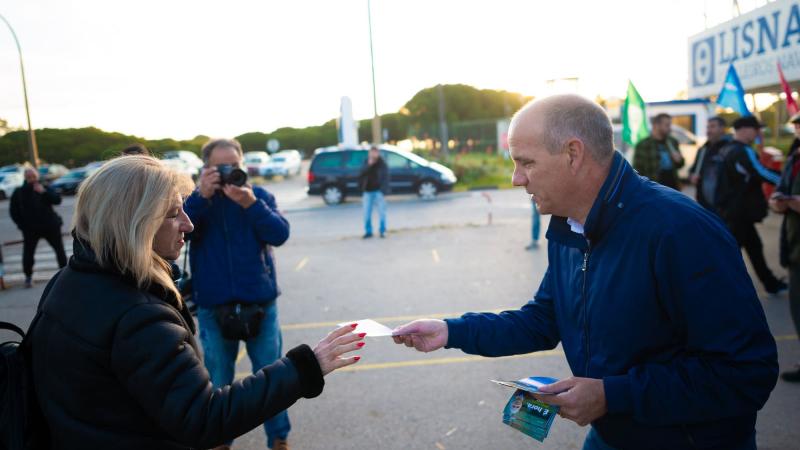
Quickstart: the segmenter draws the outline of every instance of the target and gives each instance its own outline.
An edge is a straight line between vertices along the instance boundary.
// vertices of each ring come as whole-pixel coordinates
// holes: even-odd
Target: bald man
[[[777,380],[777,348],[735,241],[718,218],[681,193],[639,176],[613,147],[611,123],[602,108],[583,97],[564,95],[540,99],[524,107],[513,119],[508,137],[515,166],[512,184],[525,188],[544,214],[553,214],[547,234],[549,266],[534,298],[518,310],[492,313],[469,313],[455,319],[414,321],[397,329],[395,341],[428,353],[443,347],[458,348],[468,353],[495,357],[549,350],[561,344],[573,374],[542,390],[556,394],[537,396],[544,402],[561,406],[560,414],[582,426],[591,424],[583,449],[755,449],[756,412],[764,405]]]
[[[33,284],[32,276],[33,272],[35,250],[39,240],[43,238],[51,245],[55,253],[59,267],[65,267],[67,260],[61,234],[62,219],[53,209],[53,205],[61,204],[61,196],[54,191],[43,186],[40,181],[38,171],[33,168],[27,168],[24,174],[25,181],[22,186],[16,189],[12,195],[9,208],[12,219],[23,234],[23,271],[25,275],[25,287],[31,288]]]

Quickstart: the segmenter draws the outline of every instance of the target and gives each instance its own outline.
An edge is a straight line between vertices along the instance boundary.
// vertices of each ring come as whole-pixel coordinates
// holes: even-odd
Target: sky
[[[342,95],[351,98],[356,119],[373,116],[367,0],[154,1],[62,0],[0,0],[0,13],[13,25],[23,50],[32,123],[35,128],[95,127],[153,139],[170,137],[184,140],[200,134],[224,138],[252,131],[268,132],[280,127],[317,125],[337,116]],[[731,0],[558,0],[372,0],[371,7],[378,114],[396,112],[419,90],[439,84],[464,83],[480,88],[499,89],[537,96],[568,88],[593,98],[597,95],[623,97],[630,78],[646,101],[670,100],[687,88],[688,37],[733,17]],[[0,117],[14,127],[26,126],[18,55],[10,32],[0,22]],[[764,4],[767,0],[739,0],[742,14]],[[546,81],[577,77],[577,83]]]

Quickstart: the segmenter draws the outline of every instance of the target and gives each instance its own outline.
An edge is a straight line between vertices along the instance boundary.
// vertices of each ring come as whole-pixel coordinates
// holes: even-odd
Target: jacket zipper
[[[589,377],[590,345],[589,333],[588,314],[588,302],[586,296],[586,287],[588,263],[591,249],[591,244],[587,239],[587,249],[584,255],[582,268],[583,276],[582,296],[583,304],[584,325],[585,341],[586,352],[584,376]]]
[[[232,269],[232,256],[230,248],[229,235],[227,224],[226,215],[226,205],[224,201],[222,203],[222,212],[223,228],[225,241],[225,245],[227,253],[228,258],[227,259],[229,275],[230,289],[230,295],[233,296],[234,292],[233,267]],[[227,300],[232,301],[232,298]]]

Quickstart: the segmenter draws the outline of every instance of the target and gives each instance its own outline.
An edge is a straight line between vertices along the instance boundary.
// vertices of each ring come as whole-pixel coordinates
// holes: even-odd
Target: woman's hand
[[[356,363],[360,358],[360,356],[341,357],[343,355],[354,351],[363,348],[366,342],[361,342],[367,333],[356,334],[351,332],[355,329],[356,324],[344,326],[333,331],[320,341],[314,349],[314,352],[324,376],[337,369]]]

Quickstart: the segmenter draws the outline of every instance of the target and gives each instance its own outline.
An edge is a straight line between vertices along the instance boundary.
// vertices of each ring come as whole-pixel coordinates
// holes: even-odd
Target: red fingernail
[[[356,323],[354,323],[349,326],[352,326],[350,327],[354,329],[356,328],[358,324]]]
[[[359,356],[355,356],[354,359],[356,362],[360,360],[362,358]]]
[[[362,333],[358,334],[359,337],[361,338],[365,337],[367,333]]]
[[[361,348],[362,347],[365,345],[365,342],[361,342],[357,344],[357,347]]]

